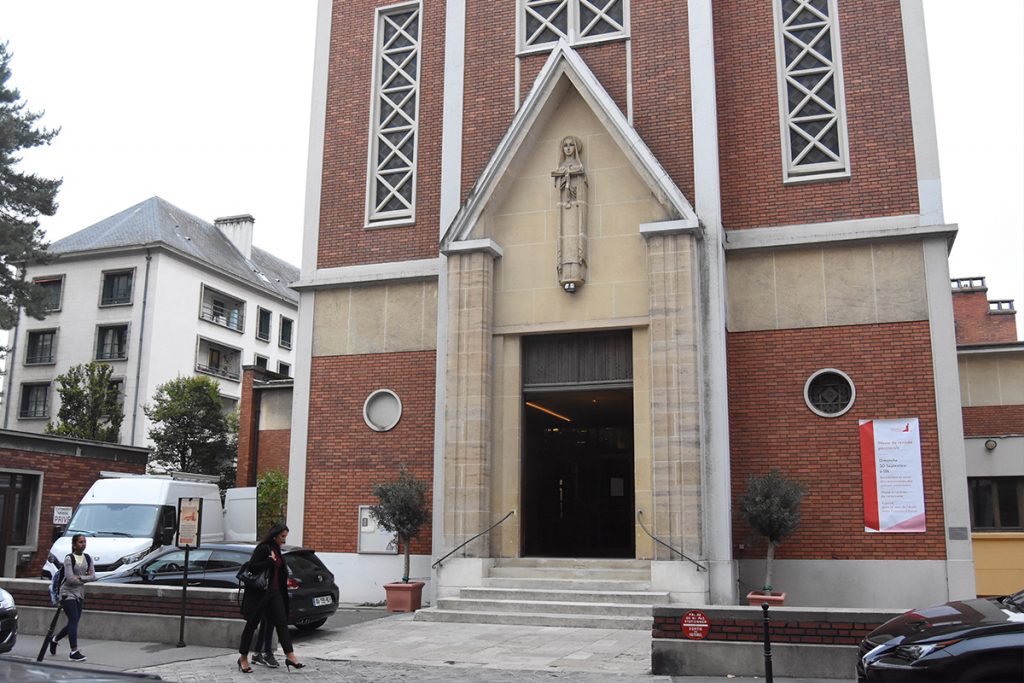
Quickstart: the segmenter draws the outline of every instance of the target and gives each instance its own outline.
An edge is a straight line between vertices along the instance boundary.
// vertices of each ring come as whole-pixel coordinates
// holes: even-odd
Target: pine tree
[[[12,74],[10,67],[11,56],[5,43],[0,43],[0,329],[11,329],[17,321],[19,307],[23,307],[28,315],[37,319],[44,318],[45,294],[43,289],[24,280],[21,265],[28,262],[47,262],[45,235],[36,219],[39,215],[52,216],[57,210],[56,195],[63,180],[45,178],[16,169],[21,159],[19,151],[47,144],[58,134],[59,129],[47,129],[36,126],[43,113],[27,110],[19,91],[6,85]]]
[[[46,428],[46,434],[118,443],[120,429],[124,416],[119,386],[111,381],[112,367],[108,364],[91,362],[86,365],[74,365],[66,373],[56,377],[61,404],[57,417],[57,424],[49,423]]]
[[[156,448],[149,465],[162,469],[223,476],[226,470],[233,468],[236,455],[229,419],[224,411],[217,382],[207,377],[179,377],[158,386],[151,405],[144,406],[145,414],[155,424],[148,433]]]

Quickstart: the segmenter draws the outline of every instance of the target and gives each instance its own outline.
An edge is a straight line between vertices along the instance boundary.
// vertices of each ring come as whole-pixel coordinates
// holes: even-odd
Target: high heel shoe
[[[290,668],[303,669],[306,665],[302,663],[296,662],[291,661],[293,660],[286,659],[285,661],[286,665],[286,669],[290,672]]]
[[[239,657],[236,663],[239,671],[248,674],[253,672],[252,667],[248,666],[244,668],[242,666],[242,659],[243,658]]]

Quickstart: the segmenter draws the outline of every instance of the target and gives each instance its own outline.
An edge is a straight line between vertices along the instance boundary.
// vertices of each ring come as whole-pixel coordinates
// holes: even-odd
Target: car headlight
[[[953,639],[951,640],[925,644],[901,645],[896,647],[893,654],[898,657],[912,662],[920,659],[936,651],[943,649],[960,641],[962,639]]]
[[[14,599],[12,595],[4,589],[0,588],[0,609],[13,609],[15,605]]]
[[[147,555],[149,551],[148,550],[145,550],[129,555],[120,558],[118,562],[121,564],[130,564],[139,561]]]

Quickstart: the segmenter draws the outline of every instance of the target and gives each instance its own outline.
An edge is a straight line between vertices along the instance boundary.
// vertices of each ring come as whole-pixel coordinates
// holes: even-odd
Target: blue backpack
[[[52,579],[49,588],[49,593],[52,606],[56,606],[60,603],[60,599],[59,595],[60,589],[65,580],[65,565],[62,561]],[[91,570],[93,563],[91,556],[86,552],[85,557],[87,561],[87,567]]]

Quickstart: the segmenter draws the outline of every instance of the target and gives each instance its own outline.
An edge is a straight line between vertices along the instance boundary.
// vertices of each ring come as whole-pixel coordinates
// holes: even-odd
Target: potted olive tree
[[[807,490],[799,482],[789,479],[776,469],[772,469],[766,476],[749,476],[747,490],[740,502],[740,509],[743,518],[750,527],[768,542],[764,584],[761,591],[751,591],[747,596],[748,604],[757,605],[766,602],[773,605],[783,605],[785,600],[785,592],[772,592],[772,564],[776,547],[797,528],[800,520],[800,505]]]
[[[372,484],[372,492],[380,502],[370,507],[370,514],[383,529],[396,534],[404,552],[404,569],[402,581],[384,584],[388,610],[394,612],[410,612],[419,609],[422,603],[423,581],[409,581],[410,567],[410,545],[429,516],[426,500],[427,484],[409,473],[403,464],[400,468],[398,479],[393,482]]]

